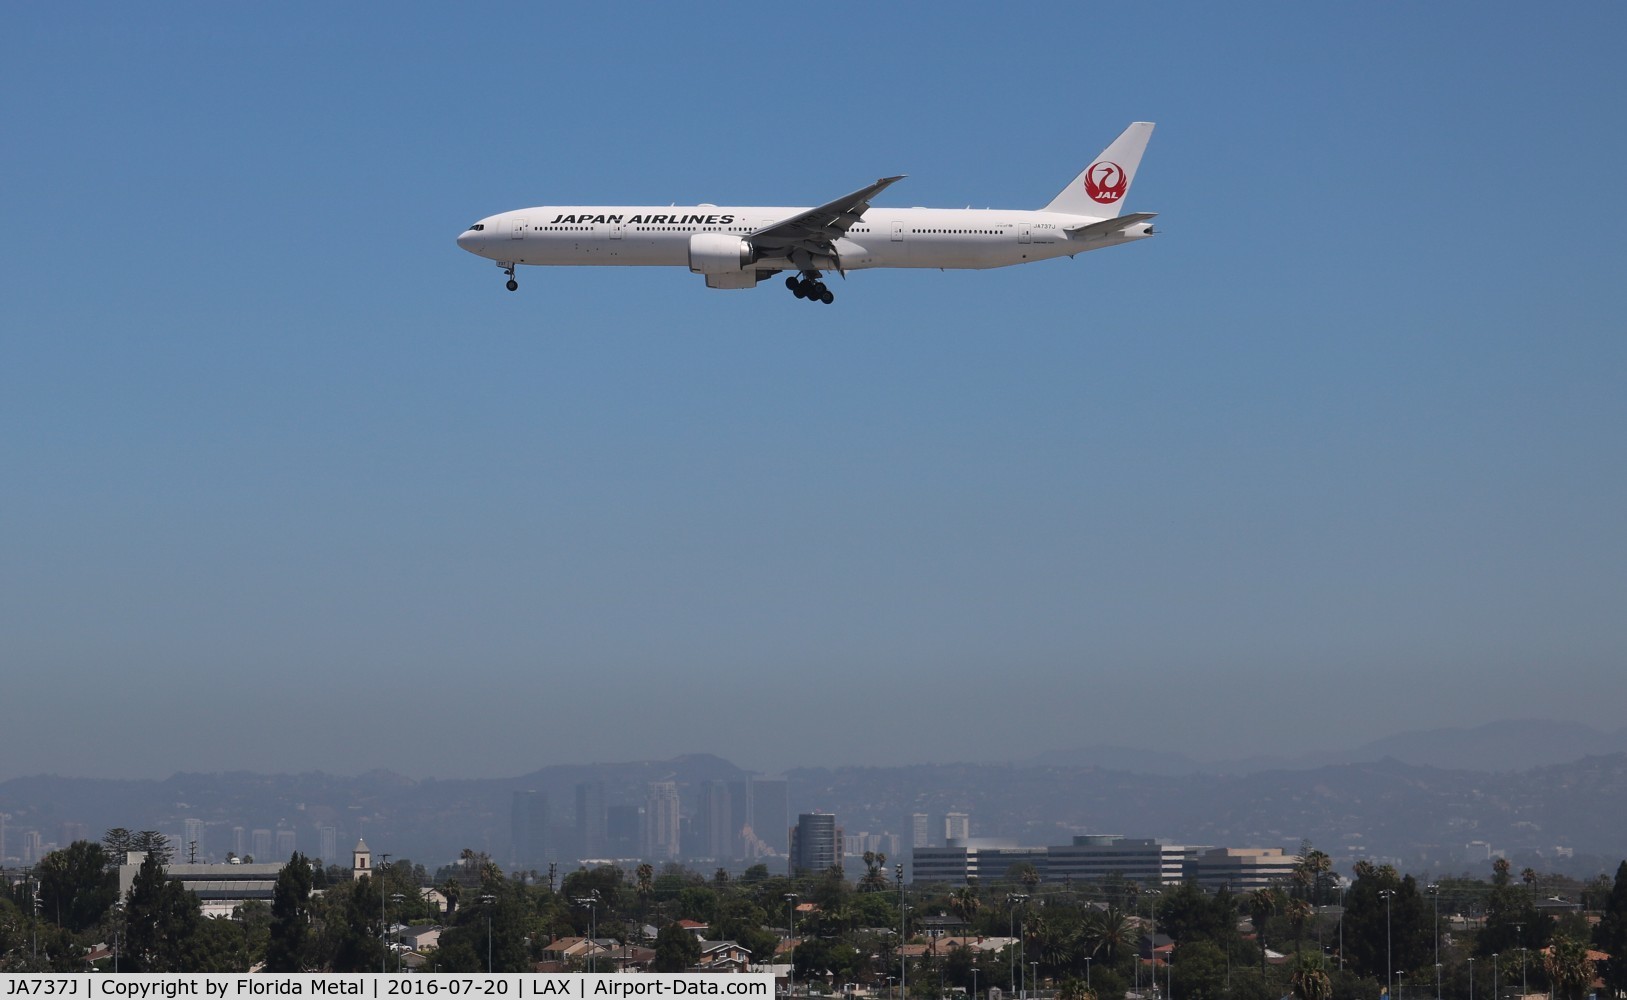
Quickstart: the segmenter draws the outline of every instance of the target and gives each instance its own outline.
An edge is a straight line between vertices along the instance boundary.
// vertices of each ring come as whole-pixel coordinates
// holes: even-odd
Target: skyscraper
[[[584,858],[600,859],[608,855],[607,815],[604,788],[601,781],[578,783],[575,788],[576,830],[579,849]]]
[[[510,867],[521,869],[544,867],[551,858],[548,839],[550,815],[547,794],[533,790],[513,792],[511,807]]]
[[[264,828],[255,828],[251,834],[251,847],[250,852],[257,862],[266,863],[271,862],[272,843],[272,830]]]
[[[969,828],[969,814],[953,812],[944,815],[944,835],[946,843],[952,839],[963,844],[970,837]]]
[[[334,826],[324,826],[319,828],[319,859],[325,864],[333,864],[337,862],[337,832]]]
[[[910,849],[932,847],[930,832],[930,818],[928,813],[911,813],[910,818]]]
[[[762,779],[752,778],[751,783],[751,824],[754,834],[762,848],[775,854],[790,856],[788,832],[791,822],[789,808],[788,782],[783,779]]]
[[[613,805],[606,808],[606,833],[608,844],[608,855],[618,859],[630,859],[642,856],[644,831],[644,809],[637,805]]]
[[[680,854],[680,814],[679,799],[675,783],[668,781],[650,783],[645,809],[645,857],[653,861],[675,860]]]
[[[701,785],[698,809],[694,818],[695,843],[689,848],[689,855],[725,860],[738,856],[736,831],[732,827],[732,797],[727,783],[719,780],[708,780]]]
[[[277,829],[276,834],[276,852],[274,858],[267,858],[267,862],[274,860],[286,862],[295,853],[297,840],[296,831],[289,829]]]
[[[794,876],[799,870],[817,874],[842,863],[842,830],[837,826],[834,815],[823,813],[799,814],[797,826],[790,831],[790,862],[788,873]]]

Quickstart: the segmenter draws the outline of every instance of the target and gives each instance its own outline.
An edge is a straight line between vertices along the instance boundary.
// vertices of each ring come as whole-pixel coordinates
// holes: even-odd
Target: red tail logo
[[[1115,202],[1122,198],[1127,191],[1128,183],[1125,173],[1119,165],[1110,161],[1098,161],[1090,166],[1085,173],[1084,182],[1085,192],[1096,202],[1106,204]]]

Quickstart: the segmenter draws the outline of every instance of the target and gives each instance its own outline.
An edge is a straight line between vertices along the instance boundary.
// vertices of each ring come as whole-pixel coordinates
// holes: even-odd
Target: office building
[[[1019,847],[1014,842],[985,838],[972,838],[966,841],[954,843],[945,846],[920,848],[912,851],[912,880],[918,883],[945,884],[959,887],[974,881],[981,885],[991,885],[1006,880],[1013,865],[1024,863],[1032,864],[1043,880],[1047,863],[1045,847]]]
[[[680,804],[675,782],[666,781],[649,783],[645,807],[645,847],[644,856],[651,861],[668,861],[677,859],[680,855]]]
[[[953,841],[966,841],[970,839],[970,830],[969,815],[965,813],[953,812],[944,815],[944,842],[947,844]]]
[[[593,781],[580,783],[575,786],[576,832],[578,850],[582,858],[603,859],[610,854],[607,827],[607,814],[603,782]]]
[[[797,825],[789,830],[790,865],[788,873],[794,875],[800,871],[817,874],[832,867],[839,867],[842,863],[843,832],[836,824],[835,815],[823,813],[799,814]]]
[[[544,868],[552,858],[549,841],[550,819],[549,802],[546,794],[535,790],[513,791],[511,806],[511,832],[510,867],[516,869]]]

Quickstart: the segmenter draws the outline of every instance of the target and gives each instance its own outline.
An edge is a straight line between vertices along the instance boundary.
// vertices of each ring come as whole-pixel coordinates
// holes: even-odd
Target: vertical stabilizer
[[[1042,210],[1100,219],[1113,218],[1119,216],[1155,123],[1134,122]]]

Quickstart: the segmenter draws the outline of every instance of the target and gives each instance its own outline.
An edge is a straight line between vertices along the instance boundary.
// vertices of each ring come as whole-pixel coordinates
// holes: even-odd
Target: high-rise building
[[[533,790],[513,792],[511,806],[510,867],[524,869],[544,867],[551,860],[548,839],[550,818],[547,794]]]
[[[257,862],[267,863],[271,860],[272,844],[272,830],[264,828],[255,828],[251,834],[251,846],[250,853]]]
[[[179,845],[178,858],[189,859],[194,855],[205,856],[208,852],[203,842],[204,822],[200,819],[187,817],[184,821],[183,842]]]
[[[819,873],[842,864],[843,833],[833,814],[811,813],[799,815],[797,825],[789,830],[790,862],[788,873],[794,876],[798,871]]]
[[[608,845],[607,854],[616,859],[630,859],[642,856],[644,817],[643,807],[636,805],[610,805],[606,811],[606,833]]]
[[[284,863],[290,859],[297,849],[296,831],[289,829],[277,829],[276,834],[276,852],[274,859]],[[265,861],[272,861],[271,857]]]
[[[576,831],[579,850],[583,858],[598,859],[605,858],[609,853],[605,795],[602,781],[578,783],[575,788],[576,820]]]
[[[946,844],[951,841],[959,841],[964,842],[970,838],[970,832],[969,815],[965,813],[951,812],[944,815],[944,836]]]
[[[7,850],[7,823],[9,819],[9,815],[0,811],[0,866],[4,866],[8,857]]]
[[[705,857],[721,861],[738,856],[737,844],[738,839],[732,826],[732,797],[727,783],[719,780],[708,780],[701,785],[698,807],[694,820],[695,840],[688,853],[694,857]]]
[[[246,853],[245,829],[241,826],[234,826],[232,829],[232,843],[231,852],[239,858]],[[329,859],[331,864],[334,859]]]
[[[65,821],[62,825],[62,843],[66,845],[89,840],[89,829],[86,823],[74,821]],[[0,856],[3,856],[3,845],[0,845]]]
[[[932,846],[930,830],[930,818],[928,813],[912,813],[909,818],[910,822],[909,828],[910,838],[909,845],[911,849],[928,847]]]
[[[757,851],[747,852],[753,856],[773,855],[790,856],[788,831],[791,825],[788,782],[783,779],[762,779],[752,778],[750,783],[751,809],[751,827],[758,846]]]
[[[680,820],[679,797],[674,782],[650,782],[645,808],[645,857],[653,861],[663,861],[674,860],[680,856]]]
[[[333,864],[337,862],[337,829],[332,826],[321,826],[319,830],[319,859],[325,864]]]
[[[31,865],[41,860],[45,853],[44,844],[40,832],[36,830],[25,830],[22,837],[22,860],[25,865]]]

